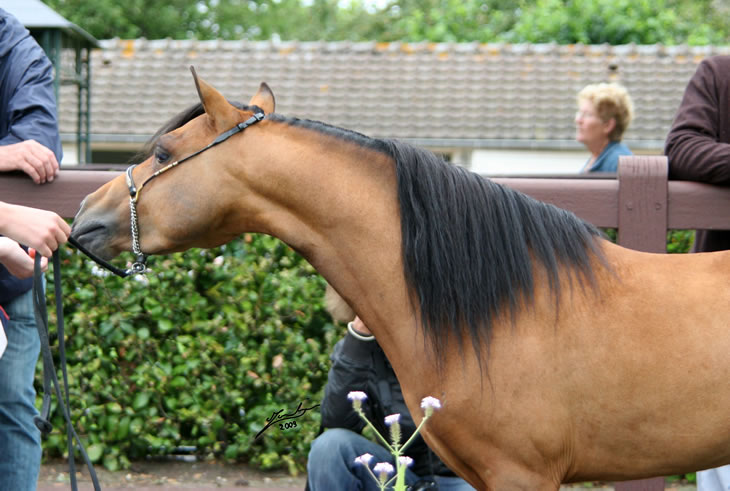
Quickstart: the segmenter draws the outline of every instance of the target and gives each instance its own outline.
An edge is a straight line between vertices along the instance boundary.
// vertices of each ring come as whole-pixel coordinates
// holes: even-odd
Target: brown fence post
[[[668,169],[666,156],[621,156],[619,160],[618,177],[619,181],[618,234],[618,243],[625,247],[646,252],[666,253],[667,217],[667,193]]]
[[[624,247],[647,252],[666,253],[666,238],[668,218],[667,206],[668,184],[668,166],[666,157],[656,156],[635,156],[627,157],[621,156],[619,160],[618,178],[619,182],[619,216],[618,243]],[[663,477],[615,483],[615,491],[665,491],[665,481]]]

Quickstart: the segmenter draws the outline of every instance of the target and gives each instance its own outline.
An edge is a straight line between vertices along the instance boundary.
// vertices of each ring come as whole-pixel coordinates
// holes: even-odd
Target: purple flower
[[[367,466],[372,459],[374,455],[367,453],[365,453],[355,459],[355,463],[358,464]]]
[[[390,433],[391,443],[394,445],[399,445],[401,441],[401,430],[399,422],[400,418],[400,414],[396,413],[385,417],[385,424],[390,427]]]
[[[441,402],[436,398],[429,396],[422,398],[421,407],[424,411],[426,417],[430,417],[434,410],[437,410],[441,408]]]
[[[367,399],[367,394],[361,391],[350,391],[347,396],[348,400],[353,401],[361,401],[361,402]]]
[[[414,463],[413,459],[407,456],[400,456],[398,458],[400,466],[409,467]]]
[[[394,467],[389,463],[384,462],[380,462],[375,465],[373,469],[374,473],[377,474],[381,483],[385,483],[388,478],[388,476],[394,473]]]
[[[359,411],[362,405],[362,402],[367,399],[367,393],[360,391],[350,391],[347,396],[347,397],[352,403],[353,408],[357,411]]]

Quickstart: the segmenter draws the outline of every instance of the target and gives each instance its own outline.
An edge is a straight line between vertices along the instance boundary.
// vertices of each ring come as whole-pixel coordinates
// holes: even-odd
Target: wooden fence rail
[[[554,178],[494,178],[493,180],[523,192],[535,198],[571,211],[596,226],[618,228],[618,244],[637,250],[660,253],[666,252],[666,234],[668,229],[730,229],[730,189],[699,183],[667,180],[667,158],[658,156],[621,157],[617,179],[603,179],[585,176]],[[76,170],[64,169],[53,183],[36,187],[25,175],[0,174],[0,200],[7,202],[51,210],[67,218],[75,216],[83,197],[121,173],[116,171]],[[623,491],[655,491],[664,489],[664,478],[617,483],[616,489]]]

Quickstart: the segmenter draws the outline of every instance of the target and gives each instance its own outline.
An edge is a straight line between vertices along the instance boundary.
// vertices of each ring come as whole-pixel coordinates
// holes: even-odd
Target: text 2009
[[[292,422],[280,423],[279,422],[279,427],[281,430],[285,430],[297,427],[297,422],[295,421],[290,421]]]

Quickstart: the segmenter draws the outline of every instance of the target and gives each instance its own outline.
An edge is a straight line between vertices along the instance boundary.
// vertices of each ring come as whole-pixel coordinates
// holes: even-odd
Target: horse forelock
[[[199,102],[188,107],[175,115],[162,125],[158,131],[147,141],[143,147],[132,159],[133,163],[144,160],[153,154],[154,148],[159,139],[164,135],[183,126],[205,112],[202,103]],[[233,100],[228,102],[239,110],[254,111],[262,111],[258,106],[249,106]]]
[[[388,149],[396,163],[397,185],[401,216],[402,252],[405,278],[421,313],[422,326],[438,360],[443,361],[443,348],[452,336],[458,341],[460,350],[465,335],[470,339],[481,364],[482,347],[489,345],[494,322],[505,315],[514,320],[518,311],[533,302],[535,288],[533,270],[536,262],[545,269],[550,290],[557,304],[560,294],[560,273],[566,268],[594,286],[593,256],[603,257],[595,241],[601,232],[569,212],[539,201],[454,165],[449,164],[430,152],[396,141],[386,141]]]

